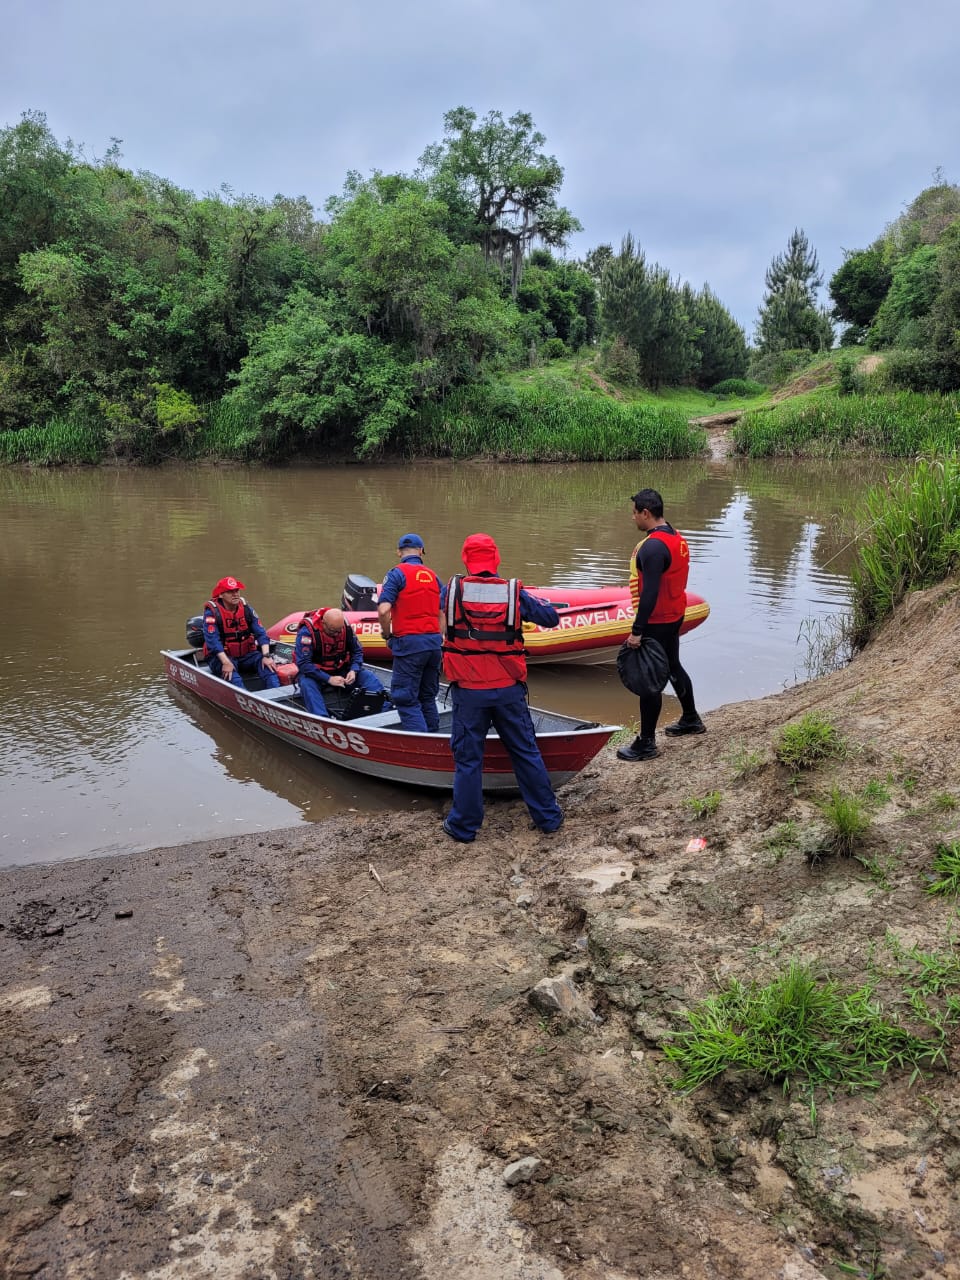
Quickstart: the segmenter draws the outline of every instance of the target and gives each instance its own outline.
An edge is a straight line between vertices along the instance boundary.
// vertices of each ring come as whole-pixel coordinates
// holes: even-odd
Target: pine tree
[[[756,332],[757,347],[764,353],[793,349],[821,350],[832,346],[833,332],[828,315],[817,306],[817,293],[823,282],[816,253],[811,250],[805,232],[796,228],[788,241],[787,252],[774,257],[765,275],[766,294],[759,314]]]

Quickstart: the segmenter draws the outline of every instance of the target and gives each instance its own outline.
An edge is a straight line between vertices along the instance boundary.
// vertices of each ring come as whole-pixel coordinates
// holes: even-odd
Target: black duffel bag
[[[669,661],[663,646],[653,637],[645,637],[639,647],[632,647],[626,643],[622,645],[617,657],[617,669],[622,684],[629,690],[640,697],[655,697],[662,692],[669,678]]]

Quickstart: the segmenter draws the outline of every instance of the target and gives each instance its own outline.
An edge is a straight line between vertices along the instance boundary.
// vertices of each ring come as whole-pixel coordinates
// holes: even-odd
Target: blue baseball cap
[[[424,543],[421,537],[415,533],[406,533],[400,537],[397,544],[399,549],[408,548],[424,549]]]

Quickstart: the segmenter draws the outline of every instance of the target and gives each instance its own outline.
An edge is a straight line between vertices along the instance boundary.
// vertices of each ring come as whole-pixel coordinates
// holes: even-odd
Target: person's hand
[[[329,679],[329,684],[339,688],[345,687],[346,681],[344,677],[340,676],[331,676]]]
[[[627,637],[626,643],[629,648],[639,648],[642,644],[642,636],[632,634]]]
[[[350,670],[344,678],[344,682],[345,686],[350,686],[354,684],[356,679],[356,673],[354,670]]]
[[[268,655],[263,657],[262,661],[265,668],[272,672],[276,672],[276,663],[274,658]]]
[[[235,670],[234,664],[224,655],[221,659],[221,670],[222,678],[228,681],[230,681]]]

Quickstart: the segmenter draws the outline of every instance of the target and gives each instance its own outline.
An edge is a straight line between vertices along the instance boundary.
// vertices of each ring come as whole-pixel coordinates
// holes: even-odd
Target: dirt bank
[[[455,846],[439,833],[435,813],[370,820],[351,815],[306,828],[112,859],[4,872],[0,932],[3,1087],[0,1121],[0,1273],[13,1277],[342,1277],[477,1280],[620,1280],[630,1277],[960,1276],[960,1116],[955,1035],[948,1069],[915,1081],[895,1069],[874,1094],[808,1094],[731,1072],[684,1098],[660,1049],[686,1009],[734,977],[767,981],[794,958],[815,962],[845,986],[874,979],[893,1008],[895,956],[912,947],[956,958],[956,901],[924,892],[936,843],[960,837],[957,755],[960,713],[960,595],[950,584],[912,599],[880,640],[845,670],[773,697],[712,712],[707,736],[665,743],[661,759],[632,767],[606,754],[565,790],[566,826],[551,839],[529,830],[521,805],[498,802],[473,847]],[[807,860],[802,834],[820,819],[816,804],[835,785],[872,796],[873,825],[859,859]],[[831,718],[847,741],[847,755],[797,779],[773,760],[771,744],[782,725],[813,709]],[[562,1020],[533,1007],[528,994],[542,978],[570,975],[581,999]],[[697,821],[689,801],[716,793],[720,807]],[[514,1185],[505,1184],[506,1166],[528,1156]],[[691,836],[707,837],[704,852],[686,852]]]

